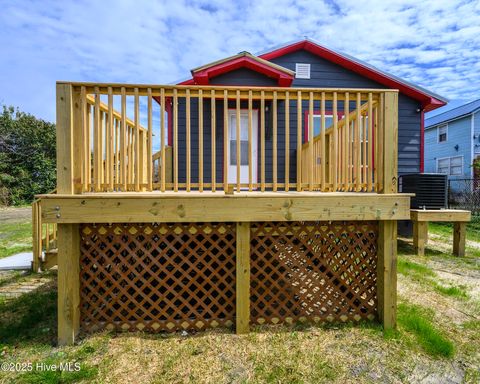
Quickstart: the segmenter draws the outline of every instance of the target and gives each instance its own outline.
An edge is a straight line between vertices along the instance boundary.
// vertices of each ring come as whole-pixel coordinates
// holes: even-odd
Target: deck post
[[[424,256],[425,252],[425,248],[428,242],[428,222],[424,221],[419,221],[413,220],[413,242],[415,254],[419,256]]]
[[[57,83],[56,92],[56,104],[57,168],[57,194],[73,194],[81,192],[81,174],[83,141],[82,136],[80,91],[74,91],[71,84]],[[75,224],[59,224],[57,229],[58,267],[58,345],[64,345],[73,344],[78,333],[80,320],[79,311],[80,300],[79,283],[79,258],[80,250],[79,227]],[[61,218],[62,213],[59,207],[55,216]]]
[[[236,334],[243,334],[249,332],[250,312],[250,222],[238,222],[236,232]]]
[[[391,329],[396,327],[397,285],[397,220],[384,220],[379,222],[377,277],[378,316],[383,325],[384,329]],[[397,193],[397,160],[398,122],[398,92],[386,92],[383,98],[381,117],[379,127],[383,134],[379,135],[383,143],[378,147],[382,149],[381,153],[376,154],[382,157],[380,173],[381,173],[381,186],[380,193],[384,194],[393,193]]]
[[[467,223],[465,222],[454,222],[453,239],[453,253],[455,256],[464,257],[465,255],[466,232],[466,227]]]

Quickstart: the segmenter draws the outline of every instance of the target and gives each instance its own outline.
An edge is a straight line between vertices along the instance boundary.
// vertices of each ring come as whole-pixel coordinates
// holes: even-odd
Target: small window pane
[[[461,175],[462,173],[462,167],[460,166],[452,166],[451,169],[451,173],[449,174],[454,175]]]
[[[461,166],[462,164],[462,157],[460,156],[456,157],[452,157],[451,160],[451,164],[452,168],[454,166]]]
[[[439,142],[443,142],[447,141],[447,125],[443,125],[438,128],[438,140]]]
[[[240,165],[243,166],[248,166],[248,140],[242,141],[244,140],[240,141]],[[237,165],[236,148],[236,141],[230,141],[230,165],[235,166]]]

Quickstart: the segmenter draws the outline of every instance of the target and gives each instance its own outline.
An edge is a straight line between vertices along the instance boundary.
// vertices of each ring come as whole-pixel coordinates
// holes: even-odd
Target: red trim
[[[277,80],[279,87],[290,87],[293,81],[294,75],[285,72],[247,56],[241,56],[221,63],[193,73],[193,79],[186,80],[178,84],[181,85],[208,85],[211,78],[221,75],[240,68],[247,68]]]
[[[304,133],[303,137],[303,141],[305,144],[308,140],[309,120],[308,116],[309,114],[309,110],[305,110],[304,113],[304,130],[303,128]],[[345,115],[341,112],[337,110],[337,115],[339,121]],[[325,113],[326,117],[328,115],[333,117],[333,111],[329,110],[326,110]],[[314,110],[313,112],[314,116],[321,115],[321,111],[319,110]]]
[[[425,132],[424,125],[424,115],[425,113],[423,109],[421,112],[421,116],[420,135],[420,173],[423,173],[424,171],[424,130]]]
[[[397,80],[355,61],[319,45],[307,40],[303,40],[261,55],[259,57],[266,60],[271,60],[276,58],[302,49],[314,54],[339,65],[345,68],[362,75],[388,87],[388,88],[397,89],[404,94],[422,103],[422,108],[427,112],[447,104],[443,101],[439,100],[411,86]]]

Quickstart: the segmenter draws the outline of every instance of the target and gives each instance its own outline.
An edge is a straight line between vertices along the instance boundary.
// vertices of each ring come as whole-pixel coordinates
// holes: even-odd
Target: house
[[[214,327],[235,327],[237,333],[246,333],[251,325],[302,322],[380,320],[386,329],[396,326],[396,221],[410,218],[409,195],[397,193],[398,174],[421,171],[423,114],[447,103],[441,97],[351,57],[326,48],[310,40],[301,40],[255,55],[245,52],[191,70],[191,77],[177,85],[108,84],[57,82],[57,193],[39,196],[34,206],[35,270],[40,263],[42,225],[55,228],[57,253],[59,294],[58,343],[73,343],[78,333],[102,329],[159,331],[198,330]]]
[[[425,172],[438,173],[444,173],[448,174],[449,180],[477,179],[478,175],[472,165],[480,158],[480,100],[476,100],[425,120]],[[469,189],[473,184],[458,181],[450,183],[453,190],[462,190],[467,185]]]

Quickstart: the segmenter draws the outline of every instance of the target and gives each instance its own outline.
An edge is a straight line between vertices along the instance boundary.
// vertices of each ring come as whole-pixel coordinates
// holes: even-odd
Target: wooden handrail
[[[278,191],[381,191],[384,187],[385,163],[396,173],[396,163],[391,159],[392,155],[383,153],[384,137],[391,137],[396,145],[396,121],[387,123],[385,116],[391,120],[397,111],[397,91],[380,89],[250,87],[226,86],[187,86],[165,85],[71,83],[58,82],[64,93],[58,104],[61,112],[67,99],[75,108],[70,121],[68,113],[61,113],[63,126],[71,130],[64,143],[75,143],[69,150],[70,155],[59,148],[59,159],[81,159],[63,168],[73,184],[61,182],[62,192],[95,192],[173,190],[198,191],[223,189],[227,193],[234,191]],[[314,137],[313,116],[319,114],[321,119],[321,134]],[[303,122],[304,116],[308,121],[309,132],[307,142],[302,144]],[[165,150],[153,153],[153,137],[159,137]],[[133,116],[127,116],[126,97],[133,96]],[[326,111],[333,111],[334,122],[326,127]],[[223,180],[218,180],[217,167],[222,164]],[[113,109],[114,101],[121,102],[121,111]],[[167,131],[171,149],[165,145]],[[292,159],[296,166],[296,176],[292,170]],[[101,102],[100,96],[108,98],[108,102]],[[394,129],[393,136],[384,129]],[[254,122],[254,109],[259,121]],[[148,120],[147,127],[139,123]],[[255,153],[259,160],[252,159]]]

